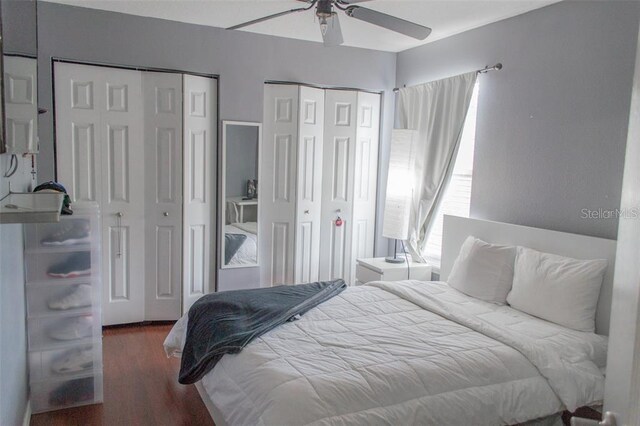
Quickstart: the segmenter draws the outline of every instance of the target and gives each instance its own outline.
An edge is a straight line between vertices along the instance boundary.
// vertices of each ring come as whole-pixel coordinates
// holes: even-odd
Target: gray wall
[[[41,106],[52,109],[51,56],[75,60],[165,68],[220,75],[219,119],[262,122],[264,81],[269,80],[292,81],[384,91],[383,105],[392,105],[395,80],[396,54],[353,48],[326,48],[316,43],[230,31],[214,28],[42,2],[38,5],[39,55],[39,95]],[[52,114],[46,114],[40,122],[40,180],[52,178],[54,165]],[[252,287],[260,283],[257,267],[219,271],[219,290]],[[383,108],[379,177],[379,201],[385,185],[386,167],[388,161],[388,143],[393,122],[393,108]],[[387,254],[388,241],[380,236],[381,227],[379,222],[375,251],[380,255]],[[382,218],[382,203],[378,203],[378,218]]]
[[[36,28],[37,22],[36,7],[36,0],[2,0],[0,4],[2,11],[3,50],[5,53],[20,54],[35,57],[37,53],[37,33]]]
[[[576,2],[564,1],[535,11],[400,53],[397,60],[397,85],[414,85],[503,62],[504,70],[479,76],[480,87],[471,207],[471,215],[475,217],[615,239],[617,234],[617,219],[590,220],[581,218],[582,209],[615,209],[619,207],[640,3],[634,2]]]
[[[27,402],[28,392],[26,327],[25,320],[23,242],[22,224],[5,224],[0,226],[0,425],[17,425],[22,424]],[[5,53],[21,54],[35,56],[37,52],[36,43],[36,2],[32,0],[8,1],[2,0],[3,49]],[[18,156],[19,167],[16,173],[9,179],[3,176],[9,166],[11,156],[3,153],[0,157],[0,199],[9,193],[9,182],[13,192],[31,190],[30,159],[24,159]]]
[[[26,407],[28,394],[26,329],[25,320],[23,244],[22,224],[2,224],[0,228],[0,425],[21,425]],[[0,157],[0,199],[9,193],[9,181],[13,192],[31,190],[30,159],[20,159],[18,171],[9,179],[2,176],[9,165],[10,155],[3,153]]]
[[[227,197],[234,197],[246,195],[247,183],[247,179],[258,179],[258,127],[254,126],[248,126],[228,125],[226,128],[226,153],[225,188]]]

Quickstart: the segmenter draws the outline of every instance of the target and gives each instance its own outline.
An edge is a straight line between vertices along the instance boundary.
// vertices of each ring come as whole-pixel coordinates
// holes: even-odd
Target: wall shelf
[[[64,198],[64,194],[58,193],[38,192],[40,193],[10,193],[0,201],[0,224],[19,223],[44,223],[59,222],[61,209]]]

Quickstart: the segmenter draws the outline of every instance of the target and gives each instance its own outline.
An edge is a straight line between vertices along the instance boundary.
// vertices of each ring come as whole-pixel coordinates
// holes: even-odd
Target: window
[[[477,107],[479,85],[476,82],[464,125],[462,137],[451,180],[438,210],[427,241],[426,250],[424,254],[428,262],[435,268],[440,268],[443,226],[443,214],[469,217],[470,209],[470,202],[472,183]]]

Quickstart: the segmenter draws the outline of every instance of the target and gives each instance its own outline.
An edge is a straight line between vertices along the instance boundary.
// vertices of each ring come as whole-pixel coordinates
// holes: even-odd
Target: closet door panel
[[[4,65],[5,115],[6,129],[6,143],[7,153],[38,153],[38,133],[37,122],[38,114],[36,85],[37,81],[37,59],[4,55]]]
[[[104,94],[98,90],[101,86],[99,73],[92,67],[88,67],[56,62],[54,66],[55,78],[56,150],[57,180],[64,185],[73,203],[86,202],[100,202],[100,197],[102,183],[101,174],[101,157],[99,141],[99,131],[101,124],[101,113],[98,107],[103,104]]]
[[[187,311],[194,302],[203,295],[215,289],[215,260],[210,248],[215,246],[215,227],[214,223],[216,179],[217,125],[217,112],[216,108],[217,86],[215,79],[190,75],[183,75],[183,160],[184,174],[183,191],[185,197],[183,207],[183,277],[183,312]]]
[[[323,160],[321,233],[331,238],[322,238],[320,260],[320,280],[339,278],[343,278],[349,284],[355,259],[350,249],[352,242],[352,226],[354,186],[354,162],[356,142],[356,125],[357,93],[353,91],[325,90],[325,114]]]
[[[331,142],[333,146],[332,152],[333,156],[333,164],[331,164],[331,200],[335,202],[348,202],[350,163],[350,145],[353,143],[351,137],[335,137]]]
[[[100,184],[99,167],[96,160],[96,123],[84,122],[73,122],[70,127],[71,135],[69,139],[71,145],[66,147],[59,146],[58,156],[68,159],[67,164],[71,162],[71,168],[64,168],[58,172],[58,180],[62,182],[71,182],[71,186],[64,186],[68,191],[73,193],[72,200],[75,202],[84,202],[97,201],[97,195],[96,188]]]
[[[326,279],[344,278],[346,282],[345,278],[348,273],[346,267],[348,263],[346,258],[348,255],[346,248],[347,237],[351,223],[349,219],[345,219],[340,227],[333,223],[332,223],[329,246],[330,254],[328,269],[329,275]]]
[[[298,112],[299,90],[297,85],[269,85],[265,85],[264,111],[264,131],[259,183],[260,203],[260,228],[259,251],[261,270],[261,285],[266,286],[295,283],[294,269],[295,249],[296,203],[297,195],[296,188],[298,145]]]
[[[107,125],[108,163],[107,167],[108,173],[108,198],[109,202],[119,202],[128,203],[130,200],[129,187],[131,183],[129,176],[129,165],[132,160],[129,156],[131,148],[128,132],[129,128],[125,125]]]
[[[125,225],[119,226],[109,226],[107,233],[109,237],[108,246],[109,259],[108,263],[109,269],[106,278],[109,285],[109,290],[108,298],[110,304],[117,303],[130,304],[132,299],[131,290],[131,275],[129,257],[122,254],[130,252],[130,227]],[[119,319],[113,313],[111,308],[106,308],[105,313],[109,312],[109,318],[105,324],[106,325],[119,323]]]
[[[103,250],[103,270],[110,271],[104,282],[105,296],[103,300],[105,325],[144,321],[144,299],[145,267],[141,259],[145,259],[145,229],[144,190],[145,162],[140,160],[145,158],[143,137],[144,125],[141,72],[102,67],[91,67],[100,78],[98,90],[103,94],[102,100],[99,149],[102,163],[101,211],[103,220],[103,240],[108,245]]]
[[[310,87],[300,86],[299,93],[298,155],[297,162],[298,167],[297,180],[296,211],[295,258],[295,270],[294,283],[304,283],[318,281],[319,274],[321,207],[324,131],[324,90]]]
[[[145,137],[145,208],[146,246],[145,269],[146,278],[145,295],[145,320],[176,320],[181,316],[182,244],[182,74],[143,72],[143,82]]]

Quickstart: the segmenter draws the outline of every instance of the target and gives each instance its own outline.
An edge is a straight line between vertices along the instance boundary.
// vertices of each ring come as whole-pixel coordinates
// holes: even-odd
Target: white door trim
[[[640,37],[637,48],[627,141],[620,210],[624,213],[619,220],[617,249],[612,301],[605,390],[604,411],[611,411],[616,417],[617,423],[624,425],[640,425],[640,324],[640,263],[637,258],[640,251],[640,168]]]

